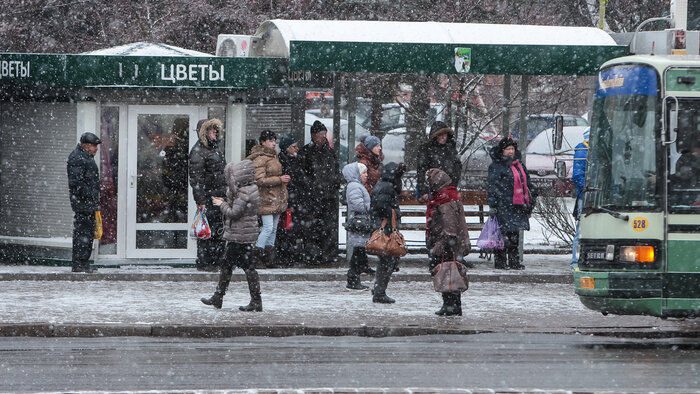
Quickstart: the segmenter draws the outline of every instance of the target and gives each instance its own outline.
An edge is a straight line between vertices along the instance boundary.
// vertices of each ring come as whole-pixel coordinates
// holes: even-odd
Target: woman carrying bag
[[[460,257],[466,256],[470,250],[470,243],[461,196],[455,186],[449,186],[452,182],[449,176],[442,170],[434,168],[426,171],[426,180],[430,191],[431,199],[427,202],[426,219],[426,238],[430,259],[430,271],[435,281],[437,275],[441,275],[440,269],[454,269],[456,273],[461,272],[463,281],[460,285],[445,291],[441,290],[443,305],[435,314],[442,316],[462,315],[461,300],[461,292],[465,291],[468,284],[466,280],[466,267],[456,260]],[[454,267],[447,267],[450,263]],[[436,290],[440,287],[436,283]]]
[[[404,166],[391,162],[383,166],[382,176],[380,181],[374,187],[371,194],[370,210],[374,225],[374,230],[379,229],[386,218],[388,224],[384,229],[387,236],[396,229],[391,227],[392,217],[396,217],[397,227],[401,214],[398,202],[398,193],[400,190],[400,182]],[[395,303],[394,299],[386,295],[386,289],[394,270],[398,265],[399,257],[391,256],[383,256],[379,255],[379,263],[376,270],[375,282],[372,294],[374,303],[382,303],[386,304]]]
[[[363,267],[368,266],[365,245],[369,238],[372,228],[369,215],[370,207],[370,196],[365,186],[368,174],[367,167],[361,163],[350,163],[343,168],[342,173],[348,183],[346,188],[347,214],[345,226],[347,233],[346,251],[349,256],[349,269],[347,273],[347,283],[346,288],[350,290],[367,290],[369,286],[361,285],[360,275]]]

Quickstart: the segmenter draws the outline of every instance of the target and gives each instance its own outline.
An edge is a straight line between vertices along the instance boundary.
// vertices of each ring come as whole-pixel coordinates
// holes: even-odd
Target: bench
[[[403,191],[399,196],[399,204],[401,208],[402,217],[400,229],[406,240],[409,252],[418,253],[425,252],[425,221],[426,207],[425,203],[420,203],[411,191]],[[476,242],[484,225],[485,221],[488,217],[487,192],[480,190],[464,190],[460,192],[465,212],[465,216],[473,251],[476,247]],[[341,208],[341,220],[344,222],[347,212],[347,207],[343,205]]]

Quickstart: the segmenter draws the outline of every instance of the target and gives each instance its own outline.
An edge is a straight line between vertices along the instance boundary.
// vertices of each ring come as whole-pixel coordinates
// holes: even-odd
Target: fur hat
[[[509,138],[504,138],[499,141],[498,145],[498,149],[502,152],[509,146],[513,146],[517,151],[518,146],[517,142],[515,142],[512,138],[508,137]]]
[[[453,135],[453,133],[452,129],[447,126],[447,124],[441,121],[435,121],[431,126],[429,137],[430,139],[434,139],[443,134],[448,133],[449,135]]]

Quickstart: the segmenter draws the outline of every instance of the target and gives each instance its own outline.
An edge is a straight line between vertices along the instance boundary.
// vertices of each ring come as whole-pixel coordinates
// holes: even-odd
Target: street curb
[[[219,273],[174,274],[166,273],[95,273],[91,274],[66,272],[64,273],[8,273],[0,274],[0,281],[72,281],[76,282],[83,281],[89,282],[98,281],[132,281],[155,282],[212,282],[218,280]],[[477,274],[469,273],[469,281],[475,282],[524,283],[557,283],[564,284],[573,283],[573,276],[569,274],[529,274],[525,273],[513,274]],[[347,275],[343,273],[267,273],[259,271],[260,281],[267,282],[306,281],[311,282],[341,282],[347,280]],[[430,275],[426,272],[425,274],[408,274],[394,273],[391,280],[395,282],[428,282],[432,280]],[[237,273],[232,275],[232,281],[241,282],[246,280],[245,274]]]
[[[248,337],[331,336],[352,336],[373,338],[436,335],[468,335],[497,333],[518,334],[581,335],[604,337],[643,339],[700,338],[700,331],[666,330],[659,330],[655,327],[606,330],[599,328],[584,328],[572,327],[567,329],[551,330],[525,329],[519,330],[496,328],[472,328],[468,329],[454,328],[387,326],[374,326],[328,327],[300,325],[246,326],[130,324],[61,324],[39,323],[24,323],[20,324],[0,324],[0,337],[118,337],[127,336],[150,337],[214,338]]]

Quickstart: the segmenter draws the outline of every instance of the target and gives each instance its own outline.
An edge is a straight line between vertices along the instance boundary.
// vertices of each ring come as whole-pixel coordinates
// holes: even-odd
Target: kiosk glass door
[[[195,205],[188,187],[188,164],[189,148],[196,142],[197,134],[195,130],[199,112],[198,107],[178,106],[130,106],[128,112],[129,146],[127,216],[127,257],[162,258],[196,257],[196,242],[189,238],[189,213],[195,211]]]

